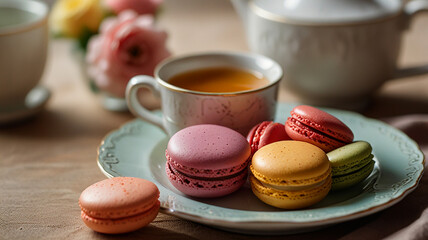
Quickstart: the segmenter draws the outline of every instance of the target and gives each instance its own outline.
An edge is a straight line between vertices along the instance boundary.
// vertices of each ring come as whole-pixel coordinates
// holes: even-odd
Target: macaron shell
[[[367,142],[363,141],[357,141],[352,143],[336,149],[328,153],[327,154],[332,166],[333,176],[346,174],[354,171],[366,165],[374,157],[371,155],[372,149],[371,145]]]
[[[345,189],[355,185],[358,183],[362,181],[370,175],[374,168],[374,166],[375,162],[373,160],[370,162],[360,170],[350,174],[333,177],[332,188],[333,191]]]
[[[207,178],[208,179],[194,178],[182,174],[170,167],[169,163],[167,162],[165,167],[166,173],[171,184],[177,189],[181,192],[187,195],[195,197],[207,198],[211,198],[223,196],[227,195],[237,190],[246,182],[247,176],[247,169],[241,170],[243,171],[237,173],[234,177],[222,179],[222,178],[213,179]]]
[[[279,123],[270,123],[265,129],[261,136],[259,141],[258,148],[259,149],[269,144],[279,141],[287,140],[291,140],[291,139],[287,134],[285,131],[285,127],[283,124]]]
[[[307,125],[303,124],[295,119],[289,117],[285,124],[286,133],[290,136],[290,138],[294,140],[307,142],[312,144],[322,149],[326,152],[329,152],[335,149],[346,145],[346,143],[333,138],[309,127]]]
[[[331,171],[330,167],[330,163],[324,151],[321,149],[311,144],[305,142],[288,140],[289,141],[281,141],[270,144],[260,149],[254,154],[250,168],[256,178],[263,182],[276,185],[293,185],[297,186],[302,185],[309,185],[323,180],[327,178]]]
[[[85,224],[90,228],[97,232],[111,234],[117,234],[129,232],[134,231],[143,227],[147,225],[153,221],[156,217],[159,211],[160,206],[160,202],[158,200],[151,208],[146,211],[134,216],[117,219],[102,219],[94,218],[89,216],[83,211],[81,211],[81,217]]]
[[[250,143],[251,149],[253,154],[259,149],[264,146],[274,142],[285,140],[290,140],[290,138],[285,131],[285,127],[283,124],[270,121],[265,121],[258,124],[251,129],[247,137],[247,141]]]
[[[270,188],[263,186],[259,180],[254,177],[255,176],[250,175],[250,181],[252,190],[255,195],[262,201],[269,205],[280,208],[285,209],[295,209],[304,208],[312,205],[324,199],[330,190],[331,186],[331,176],[329,176],[323,184],[318,187],[309,190],[295,191],[282,191]]]
[[[247,140],[249,143],[253,154],[258,148],[258,144],[260,139],[260,134],[263,130],[261,129],[263,129],[269,125],[271,121],[265,121],[256,125],[248,132],[247,136]]]
[[[341,141],[348,143],[352,142],[354,137],[353,132],[344,123],[334,116],[326,112],[314,107],[306,105],[301,105],[294,108],[291,112],[291,116],[302,123]]]
[[[95,218],[110,219],[116,219],[136,215],[150,209],[158,202],[159,190],[155,184],[145,179],[129,177],[116,177],[98,182],[85,189],[81,194],[79,200],[79,204],[82,210],[88,215]]]
[[[246,139],[239,133],[231,129],[222,126],[207,124],[202,124],[189,127],[181,130],[172,136],[168,143],[167,150],[170,157],[177,163],[189,169],[199,169],[200,174],[207,170],[231,168],[242,164],[247,161],[251,153],[250,147]],[[182,171],[186,171],[186,169],[181,169]]]
[[[358,160],[357,160],[353,162],[348,165],[343,165],[336,167],[332,167],[332,175],[335,176],[339,176],[344,175],[357,171],[365,166],[370,162],[372,161],[374,156],[371,153],[368,157]]]

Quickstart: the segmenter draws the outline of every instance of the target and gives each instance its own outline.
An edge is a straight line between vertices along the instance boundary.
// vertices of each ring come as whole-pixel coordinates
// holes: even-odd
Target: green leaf
[[[99,31],[93,31],[85,27],[82,31],[82,32],[77,40],[78,40],[78,47],[86,53],[87,49],[88,45],[87,47],[89,41],[91,37],[99,33],[97,32]]]

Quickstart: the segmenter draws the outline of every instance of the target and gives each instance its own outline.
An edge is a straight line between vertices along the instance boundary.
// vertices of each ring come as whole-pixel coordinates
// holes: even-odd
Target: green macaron
[[[328,153],[327,154],[331,164],[332,168],[332,175],[333,179],[332,186],[332,190],[339,190],[347,188],[352,186],[362,181],[369,176],[372,171],[374,167],[374,163],[371,145],[367,142],[363,141],[357,141],[352,143],[336,149]]]

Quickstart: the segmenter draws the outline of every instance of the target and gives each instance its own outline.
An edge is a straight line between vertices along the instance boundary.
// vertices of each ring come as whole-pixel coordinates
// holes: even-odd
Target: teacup
[[[154,77],[148,76],[135,76],[129,81],[126,92],[126,98],[129,109],[135,115],[159,127],[171,136],[176,132],[185,127],[198,124],[215,124],[225,126],[233,129],[244,135],[257,123],[267,120],[272,120],[275,116],[279,83],[283,76],[282,68],[274,61],[264,56],[250,53],[216,52],[191,55],[167,59],[156,67]],[[265,85],[234,92],[211,92],[191,90],[173,85],[169,82],[174,76],[203,69],[213,69],[215,68],[225,68],[240,69],[261,75],[268,81]],[[161,99],[161,116],[154,113],[143,107],[138,100],[137,91],[141,88],[148,88]]]
[[[13,111],[20,107],[24,104],[27,94],[37,85],[41,78],[44,68],[47,56],[48,38],[48,28],[47,24],[48,8],[46,4],[42,2],[31,0],[2,0],[0,3],[0,110],[3,112]]]

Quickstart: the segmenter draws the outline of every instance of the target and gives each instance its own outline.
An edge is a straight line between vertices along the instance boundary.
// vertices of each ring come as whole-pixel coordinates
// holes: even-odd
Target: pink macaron
[[[280,123],[276,123],[272,121],[264,121],[254,126],[249,132],[247,136],[247,140],[250,145],[252,153],[253,154],[259,149],[264,146],[274,142],[285,140],[289,140],[291,139],[287,134],[285,130],[285,126]]]
[[[98,182],[85,189],[81,194],[79,200],[79,205],[81,209],[81,218],[87,226],[95,231],[102,233],[115,234],[130,232],[138,229],[147,225],[154,220],[158,213],[160,208],[159,195],[159,190],[155,184],[145,179],[130,177],[116,177]]]
[[[294,108],[291,112],[291,117],[288,118],[285,124],[285,128],[288,135],[294,140],[304,141],[310,143],[319,147],[326,152],[328,152],[352,142],[354,137],[353,132],[341,121],[332,115],[317,108],[305,105],[301,105]]]
[[[237,190],[246,182],[247,176],[247,166],[249,162],[251,151],[249,144],[241,134],[229,128],[221,126],[208,124],[202,124],[188,127],[179,131],[170,138],[166,151],[166,173],[170,182],[176,189],[189,196],[205,198],[210,198],[223,196],[231,193]]]

